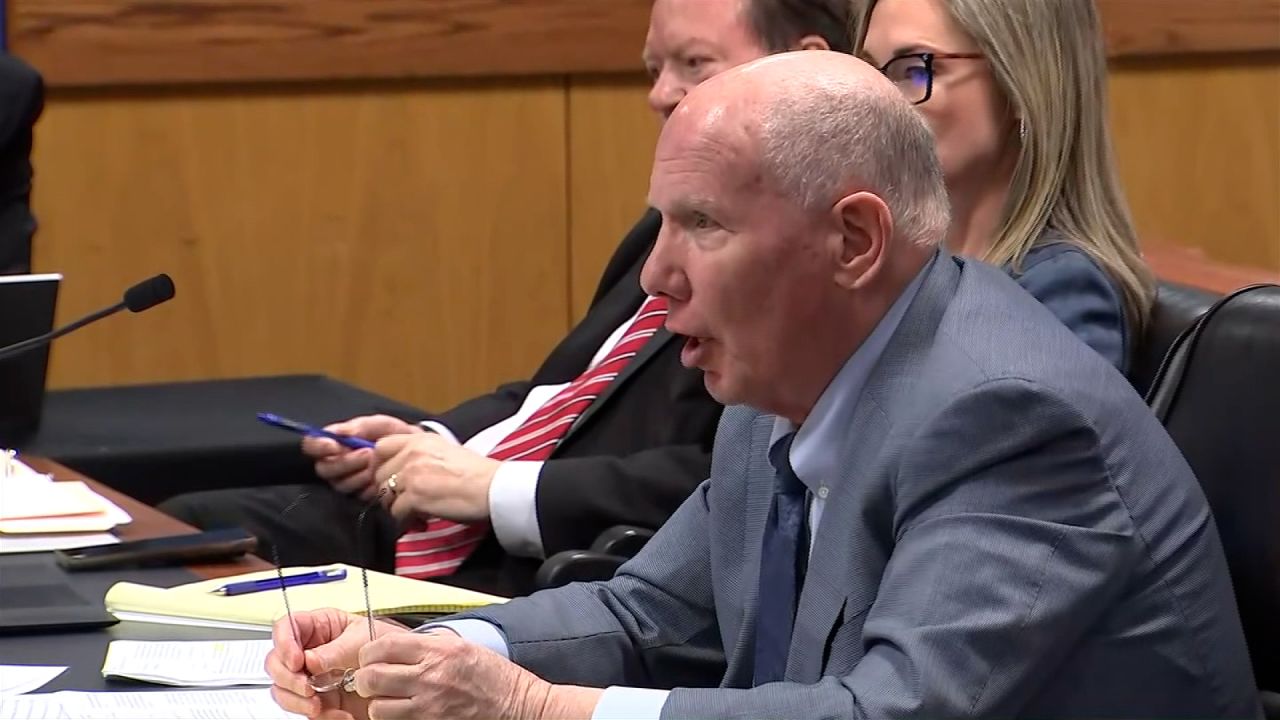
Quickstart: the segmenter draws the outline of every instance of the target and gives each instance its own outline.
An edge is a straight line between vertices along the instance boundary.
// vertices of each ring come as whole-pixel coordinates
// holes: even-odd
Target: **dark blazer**
[[[708,474],[715,430],[722,408],[706,392],[701,372],[684,368],[678,360],[682,342],[661,329],[574,425],[541,470],[537,494],[537,511],[545,553],[588,547],[599,533],[618,523],[658,528]],[[646,296],[639,284],[639,273],[657,238],[662,216],[650,209],[628,233],[606,267],[587,315],[551,353],[530,380],[507,384],[432,418],[444,424],[463,440],[516,413],[532,386],[569,382],[583,372],[604,341],[636,312]],[[539,561],[508,556],[492,535],[454,576],[457,583],[497,591],[526,592]]]
[[[31,260],[31,242],[36,226],[29,203],[33,170],[30,161],[33,126],[43,110],[44,91],[42,79],[36,71],[18,59],[6,54],[0,54],[0,274],[29,272]]]

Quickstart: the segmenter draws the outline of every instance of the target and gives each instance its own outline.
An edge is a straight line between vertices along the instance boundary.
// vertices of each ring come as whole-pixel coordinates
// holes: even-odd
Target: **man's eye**
[[[703,213],[699,212],[695,212],[691,217],[691,227],[694,229],[703,230],[715,227],[715,224],[710,217]]]
[[[707,72],[710,66],[713,62],[711,58],[704,56],[690,56],[683,59],[682,63],[687,71],[692,75],[700,75]]]
[[[660,67],[655,64],[646,65],[646,71],[650,79],[655,82],[658,80],[660,73]]]

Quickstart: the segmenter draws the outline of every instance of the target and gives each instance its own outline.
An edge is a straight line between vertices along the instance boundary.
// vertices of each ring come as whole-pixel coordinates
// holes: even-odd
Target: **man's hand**
[[[356,693],[368,701],[368,713],[379,720],[390,720],[432,717],[525,720],[590,718],[602,691],[598,689],[553,685],[486,648],[468,642],[450,631],[388,635],[360,649],[360,668],[355,675]]]
[[[502,463],[459,446],[436,434],[423,432],[411,435],[396,435],[379,440],[374,451],[377,464],[375,476],[376,488],[386,486],[393,475],[396,479],[395,486],[383,501],[390,501],[389,510],[396,519],[438,517],[461,522],[471,522],[489,518],[489,491],[495,472]]]
[[[283,709],[309,717],[364,717],[366,703],[352,694],[339,691],[318,694],[308,683],[309,676],[333,669],[357,668],[360,649],[369,642],[368,620],[364,617],[332,609],[295,613],[292,624],[287,616],[276,622],[272,632],[273,648],[267,656],[265,666],[272,683],[272,696]],[[375,635],[380,637],[392,634],[408,634],[408,630],[398,624],[377,620],[374,624]]]
[[[375,498],[380,486],[374,482],[374,453],[367,449],[350,450],[331,439],[309,437],[302,440],[302,451],[315,460],[315,470],[318,476],[326,480],[338,491],[348,495],[354,495],[367,502]],[[374,442],[391,435],[428,434],[422,428],[386,415],[374,415],[357,417],[347,421],[330,425],[324,428],[331,432],[363,438]]]

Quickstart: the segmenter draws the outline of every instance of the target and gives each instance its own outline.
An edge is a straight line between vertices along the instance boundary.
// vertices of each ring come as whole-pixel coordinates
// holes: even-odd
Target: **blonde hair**
[[[1106,59],[1094,0],[942,0],[952,17],[979,45],[1020,126],[1021,147],[997,233],[982,260],[998,266],[1009,264],[1019,271],[1025,256],[1047,228],[1053,228],[1086,253],[1120,286],[1134,344],[1140,343],[1154,296],[1154,280],[1140,253],[1132,220],[1118,177],[1107,124]],[[854,52],[861,53],[876,0],[853,0]]]

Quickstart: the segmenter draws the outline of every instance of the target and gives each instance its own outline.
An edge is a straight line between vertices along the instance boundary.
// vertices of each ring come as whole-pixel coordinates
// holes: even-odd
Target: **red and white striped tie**
[[[663,324],[667,314],[667,304],[663,298],[650,297],[642,306],[637,316],[617,343],[597,365],[587,370],[543,405],[508,435],[487,456],[504,461],[542,461],[548,459],[558,443],[577,419],[618,375]],[[449,575],[460,566],[490,531],[488,522],[465,524],[432,517],[427,523],[411,528],[397,540],[395,566],[397,574],[421,579]]]

